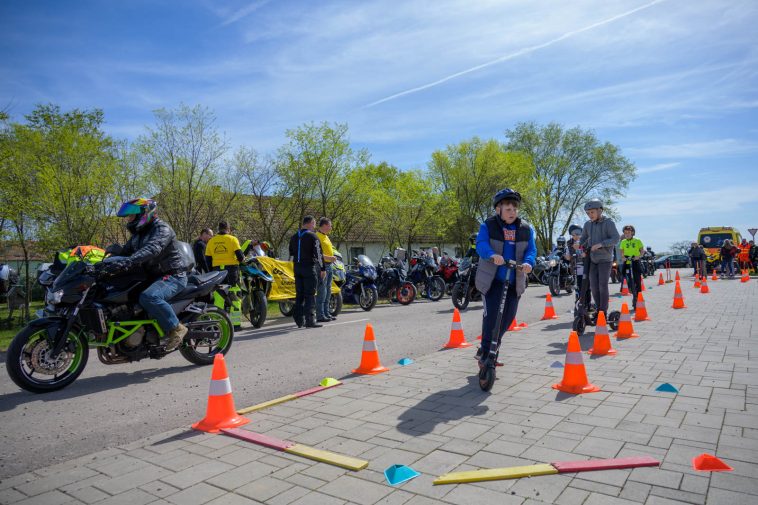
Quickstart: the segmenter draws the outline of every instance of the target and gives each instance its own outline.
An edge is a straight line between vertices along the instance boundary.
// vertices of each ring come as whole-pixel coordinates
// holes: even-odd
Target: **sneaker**
[[[169,352],[174,350],[179,347],[188,332],[188,328],[180,323],[167,334],[167,340],[165,344],[166,351]]]
[[[482,347],[479,347],[476,352],[475,357],[475,359],[479,360],[482,356],[483,355],[483,351]]]

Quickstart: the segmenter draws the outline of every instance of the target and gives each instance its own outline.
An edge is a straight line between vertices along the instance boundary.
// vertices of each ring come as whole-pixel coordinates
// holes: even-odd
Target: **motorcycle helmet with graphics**
[[[155,220],[156,216],[157,204],[154,200],[143,198],[136,198],[123,203],[116,215],[119,217],[127,217],[135,214],[137,217],[128,222],[126,226],[131,233],[137,233]]]

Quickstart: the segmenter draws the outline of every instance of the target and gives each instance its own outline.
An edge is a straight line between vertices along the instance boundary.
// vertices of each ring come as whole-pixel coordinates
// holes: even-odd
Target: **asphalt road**
[[[0,384],[0,479],[133,441],[143,437],[194,423],[204,418],[211,368],[192,365],[177,352],[159,361],[149,360],[121,365],[102,365],[92,351],[86,368],[77,381],[62,391],[38,395],[21,390],[1,371],[5,379]],[[318,329],[297,329],[291,319],[274,313],[261,330],[244,329],[236,334],[234,343],[226,359],[231,379],[236,407],[242,408],[315,386],[324,377],[346,378],[359,364],[365,325],[369,322],[373,325],[382,364],[391,368],[403,357],[414,358],[438,351],[448,340],[453,308],[449,297],[436,302],[418,301],[408,306],[378,305],[370,313],[349,305],[336,321]],[[539,321],[544,311],[545,286],[530,286],[521,300],[517,320],[529,322]],[[482,302],[473,302],[461,316],[467,340],[473,341],[481,330]],[[573,305],[573,295],[554,298],[554,305],[562,323],[571,319],[567,313]]]

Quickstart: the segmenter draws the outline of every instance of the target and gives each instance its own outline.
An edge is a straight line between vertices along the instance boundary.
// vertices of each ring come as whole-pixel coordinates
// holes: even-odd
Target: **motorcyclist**
[[[628,282],[633,299],[633,308],[636,308],[637,296],[641,286],[641,259],[643,251],[645,251],[642,241],[635,237],[636,229],[631,225],[626,225],[623,227],[624,239],[620,241],[620,246],[624,260],[621,275],[622,279],[630,279]]]
[[[492,203],[495,213],[481,224],[477,239],[477,252],[484,261],[480,261],[475,281],[477,290],[484,295],[485,300],[484,305],[481,346],[477,352],[480,366],[484,366],[485,358],[495,344],[499,347],[502,336],[515,318],[520,297],[526,289],[528,274],[534,266],[537,252],[533,230],[529,224],[518,217],[518,211],[521,201],[521,194],[506,187],[495,194]],[[494,327],[497,317],[507,270],[505,263],[513,259],[523,268],[510,272],[509,286],[500,328],[495,331]]]
[[[576,299],[578,300],[581,294],[581,288],[584,277],[584,259],[586,255],[580,245],[580,241],[582,229],[579,225],[571,224],[568,230],[571,238],[564,257],[574,265],[574,270],[576,277]],[[588,308],[591,301],[591,292],[587,288],[585,295],[584,306]]]
[[[479,255],[476,248],[477,233],[473,233],[468,237],[469,247],[464,257],[470,257],[473,264],[474,263],[479,261]]]
[[[168,224],[157,217],[157,203],[152,199],[138,198],[123,203],[116,216],[126,219],[126,228],[132,235],[120,252],[121,259],[99,263],[99,271],[106,275],[113,275],[139,268],[159,278],[139,295],[139,304],[150,316],[156,320],[167,337],[165,344],[166,351],[172,351],[180,345],[188,330],[178,319],[168,301],[183,290],[187,285],[186,264],[176,244],[176,234]]]
[[[590,277],[590,286],[598,311],[602,311],[607,315],[609,300],[608,284],[612,262],[612,251],[618,243],[620,238],[614,222],[603,215],[603,203],[598,199],[592,199],[585,203],[584,209],[590,220],[585,222],[580,240],[580,246],[590,254],[589,269],[585,274]]]

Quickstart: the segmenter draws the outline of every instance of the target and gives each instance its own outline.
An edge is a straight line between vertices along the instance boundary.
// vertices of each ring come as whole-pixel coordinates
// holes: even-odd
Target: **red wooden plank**
[[[660,462],[652,457],[646,456],[640,457],[631,457],[611,459],[587,460],[582,461],[554,462],[550,463],[561,473],[569,473],[587,471],[607,470],[640,467],[659,466]]]
[[[299,392],[293,393],[293,396],[300,398],[301,397],[309,395],[328,389],[342,385],[341,381],[340,383],[330,386],[318,386]]]
[[[295,445],[295,443],[293,442],[281,440],[269,436],[238,428],[230,428],[228,429],[221,429],[221,432],[227,435],[259,445],[270,448],[283,451]]]

